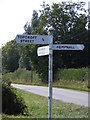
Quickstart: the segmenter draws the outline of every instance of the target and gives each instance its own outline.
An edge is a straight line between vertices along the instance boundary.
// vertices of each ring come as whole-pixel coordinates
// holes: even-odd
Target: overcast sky
[[[35,10],[40,10],[41,8],[40,6],[43,2],[43,0],[4,0],[0,0],[0,47],[6,43],[7,42],[14,39],[15,38],[17,34],[23,34],[24,32],[23,26],[24,26],[26,22],[30,22],[31,20],[32,14],[34,9]],[[44,0],[47,3],[51,4],[53,2],[57,3],[61,1],[66,1],[64,0]],[[90,0],[66,0],[69,1],[83,1],[87,2]]]

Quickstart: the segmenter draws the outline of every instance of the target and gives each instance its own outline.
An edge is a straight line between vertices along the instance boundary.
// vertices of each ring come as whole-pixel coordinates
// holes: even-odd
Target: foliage
[[[88,68],[80,68],[74,69],[76,68],[70,68],[66,69],[60,68],[62,69],[58,69],[54,77],[53,82],[53,86],[55,87],[72,89],[86,91],[90,91],[88,88],[90,87],[89,83],[88,82],[88,77],[89,71],[88,73]],[[39,77],[37,73],[34,71],[33,71],[33,76],[32,73],[32,72],[24,69],[20,69],[20,68],[13,73],[7,73],[3,75],[3,78],[8,81],[9,80],[11,81],[7,82],[10,84],[11,82],[13,83],[20,84],[35,85],[44,86],[48,86],[48,83],[42,82],[42,81]],[[32,80],[31,81],[31,76],[32,76]]]
[[[78,68],[87,67],[89,62],[88,61],[88,48],[89,42],[87,38],[89,37],[89,33],[90,31],[86,29],[87,20],[86,11],[84,8],[85,3],[83,2],[76,2],[78,3],[70,2],[65,2],[57,3],[59,4],[54,3],[50,6],[44,2],[42,6],[42,10],[40,10],[40,17],[38,16],[38,12],[34,10],[33,13],[31,23],[27,22],[24,26],[25,33],[23,34],[34,34],[47,35],[48,33],[49,28],[51,25],[54,29],[53,33],[54,43],[55,44],[73,44],[84,44],[85,47],[83,51],[54,51],[53,54],[53,70],[54,76],[59,68]],[[2,50],[3,66],[3,72],[12,72],[19,68],[17,67],[28,69],[26,70],[36,71],[39,75],[43,82],[48,83],[48,56],[38,57],[37,54],[37,48],[43,45],[19,45],[14,42],[16,41],[10,41],[12,42],[8,42]]]
[[[20,55],[19,57],[19,53],[18,46],[14,40],[12,40],[12,41],[7,43],[2,49],[2,64],[3,74],[5,69],[5,71],[7,71],[12,72],[17,69],[19,65],[18,62]]]
[[[87,18],[85,14],[86,13],[83,7],[85,3],[82,2],[78,3],[67,2],[63,2],[58,4],[54,3],[51,7],[49,5],[44,3],[42,6],[43,8],[43,10],[41,10],[40,22],[40,26],[44,26],[42,27],[47,30],[49,29],[49,27],[53,26],[54,30],[53,34],[54,36],[54,42],[56,43],[60,43],[65,42],[67,38],[70,38],[67,40],[70,44],[70,42],[75,42],[75,39],[72,37],[76,35],[75,32],[77,32],[77,33],[81,31],[82,32],[86,30],[85,27],[85,26],[87,22]],[[80,11],[84,11],[84,13],[82,14],[80,14]],[[79,34],[78,37],[80,37]]]
[[[30,70],[31,69],[29,57],[27,57],[23,56],[25,57],[20,57],[19,62],[19,68],[27,68],[25,69]]]
[[[25,114],[23,113],[27,112],[27,106],[26,106],[24,101],[22,97],[21,98],[20,94],[18,94],[17,90],[11,87],[10,83],[11,85],[11,83],[7,78],[7,81],[4,77],[3,79],[2,88],[2,112],[6,114],[15,114],[13,115],[21,114]]]
[[[68,81],[66,80],[71,81],[81,81],[82,82],[87,80],[88,82],[88,68],[80,68],[76,69],[74,68],[71,68],[67,69],[59,69],[57,72],[55,79],[59,80],[57,79],[62,80]]]
[[[88,66],[88,42],[87,38],[88,36],[88,32],[86,28],[85,27],[87,23],[87,20],[86,11],[84,8],[85,3],[83,2],[79,2],[75,3],[71,2],[67,2],[57,3],[59,4],[54,3],[50,6],[44,2],[42,6],[42,10],[40,10],[40,13],[39,24],[37,28],[38,29],[35,29],[34,33],[39,34],[48,34],[49,27],[52,26],[54,29],[53,34],[54,38],[54,42],[55,44],[58,43],[58,44],[65,43],[72,44],[70,43],[77,44],[83,44],[85,45],[85,49],[82,51],[54,51],[53,60],[54,74],[57,72],[58,68],[73,68],[84,67]],[[32,48],[31,46],[28,48],[31,48],[31,60],[34,68],[39,74],[43,82],[48,82],[48,58],[47,56],[41,57],[37,57],[36,53],[37,49],[37,46],[33,46]],[[40,46],[39,44],[38,47]]]
[[[59,43],[59,44],[63,43],[67,43],[69,44],[73,43],[78,44],[82,43],[86,46],[85,47],[84,51],[54,51],[54,71],[57,71],[58,68],[63,67],[78,67],[87,66],[88,61],[87,57],[88,55],[87,51],[88,47],[87,45],[88,39],[87,41],[88,36],[88,32],[85,27],[87,22],[87,18],[85,14],[87,14],[86,13],[83,7],[85,3],[82,2],[78,3],[67,2],[63,2],[58,4],[54,3],[53,4],[51,7],[48,5],[44,3],[43,6],[43,10],[41,11],[40,22],[40,26],[43,26],[44,29],[48,30],[51,25],[54,29],[53,35],[54,37],[54,43]],[[80,13],[80,11],[82,12],[83,10],[83,14]]]
[[[36,10],[33,10],[33,16],[32,14],[31,25],[28,21],[24,26],[25,34],[35,34],[39,24],[39,20],[38,13]]]
[[[31,82],[31,84],[35,83],[33,84],[37,83],[41,82],[41,81],[38,75],[35,71],[31,72],[31,71],[24,69],[20,69],[20,68],[15,71],[16,72],[11,73],[7,73],[2,76],[6,79],[7,77],[11,82],[16,83],[26,84],[30,84]],[[31,79],[32,76],[32,81]],[[7,81],[8,81],[8,80],[7,79]]]
[[[37,55],[37,48],[41,45],[23,45],[22,49],[25,51],[22,51],[24,56],[26,56],[24,57],[28,56],[30,61],[29,60],[31,67],[31,69],[34,69],[38,74],[39,72],[39,77],[41,78],[43,82],[47,83],[48,79],[48,73],[47,75],[48,67],[48,57],[46,56],[45,55],[44,60],[43,62],[43,58],[39,58]],[[31,25],[27,23],[26,23],[24,27],[25,31],[25,33],[30,34],[40,34],[38,33],[39,29],[39,23],[40,23],[37,11],[34,10],[33,13],[31,24]],[[42,30],[40,33],[41,34],[43,34]],[[44,33],[46,34],[45,31]],[[43,64],[43,68],[42,66]],[[29,31],[30,30],[32,31]]]
[[[15,118],[28,119],[26,118],[31,119],[46,119],[44,120],[48,119],[48,99],[44,97],[38,95],[32,94],[32,93],[19,90],[20,93],[26,102],[27,105],[30,112],[29,115],[25,116],[5,116],[4,114],[3,119],[4,117],[6,118],[17,119]],[[79,118],[83,119],[85,119],[83,118],[88,119],[88,107],[81,106],[73,104],[67,103],[61,101],[55,100],[53,100],[52,114],[53,119],[57,118],[60,119],[60,118],[62,119],[66,119],[68,120],[73,118],[75,119],[79,119]],[[4,119],[7,120],[9,119]]]

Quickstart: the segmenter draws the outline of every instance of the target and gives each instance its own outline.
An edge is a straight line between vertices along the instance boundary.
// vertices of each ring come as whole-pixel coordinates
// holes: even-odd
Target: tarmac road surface
[[[78,104],[76,105],[90,106],[88,105],[89,101],[88,92],[85,92],[73,90],[58,88],[54,88],[53,86],[53,97],[52,95],[53,99],[60,100],[64,102]],[[25,85],[13,84],[12,85],[13,87],[23,90],[36,94],[46,97],[48,97],[49,93],[48,95],[49,92],[47,91],[49,90],[48,87],[38,86]]]

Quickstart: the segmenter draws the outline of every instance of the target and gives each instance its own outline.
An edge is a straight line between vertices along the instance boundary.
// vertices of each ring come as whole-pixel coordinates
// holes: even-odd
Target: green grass
[[[82,81],[84,82],[79,81],[75,81],[63,80],[60,80],[53,82],[53,87],[63,88],[76,90],[85,91],[90,91],[88,88],[88,81]]]
[[[66,88],[71,89],[85,91],[90,91],[88,88],[89,84],[88,83],[88,68],[76,68],[78,69],[72,68],[68,68],[70,69],[59,69],[56,74],[55,77],[55,81],[53,82],[53,86],[56,87]]]
[[[24,99],[26,104],[28,107],[28,114],[25,116],[20,115],[16,116],[12,115],[7,115],[3,114],[3,116],[4,120],[7,120],[7,118],[12,118],[12,119],[13,120],[13,118],[25,118],[25,119],[28,118],[48,118],[48,98],[47,98],[37,95],[27,92],[19,90],[18,91]],[[73,104],[61,102],[62,101],[53,100],[53,110],[52,108],[53,114],[53,118],[87,118],[88,116],[88,108],[86,107]]]
[[[11,73],[7,73],[3,75],[4,80],[5,79],[9,78],[7,79],[11,79],[9,80],[14,83],[16,83],[20,84],[18,83],[23,84],[28,83],[26,84],[31,83],[31,71],[29,71],[25,69],[19,69],[21,68],[17,69],[15,72]],[[34,70],[33,73],[33,79],[34,83],[38,83],[40,80],[38,75]],[[32,83],[33,85],[33,82]]]
[[[63,80],[67,81],[65,80],[70,81],[82,81],[80,82],[88,80],[88,68],[76,68],[78,69],[74,68],[70,68],[68,69],[59,69],[56,74],[55,76],[55,80]]]

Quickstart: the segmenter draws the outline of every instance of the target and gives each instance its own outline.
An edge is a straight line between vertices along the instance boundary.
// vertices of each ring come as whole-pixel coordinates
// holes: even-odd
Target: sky
[[[41,9],[40,5],[42,5],[43,1],[43,0],[0,0],[0,49],[1,47],[1,46],[5,45],[7,42],[13,40],[16,36],[18,34],[23,34],[24,32],[24,28],[23,28],[26,22],[30,22],[32,17],[33,10],[37,10],[37,11]],[[66,1],[64,0],[44,0],[45,2],[49,4],[52,4],[52,2],[57,3],[62,1]],[[68,1],[83,1],[87,2],[90,0],[65,0]],[[89,5],[85,6],[88,8],[87,6]]]

